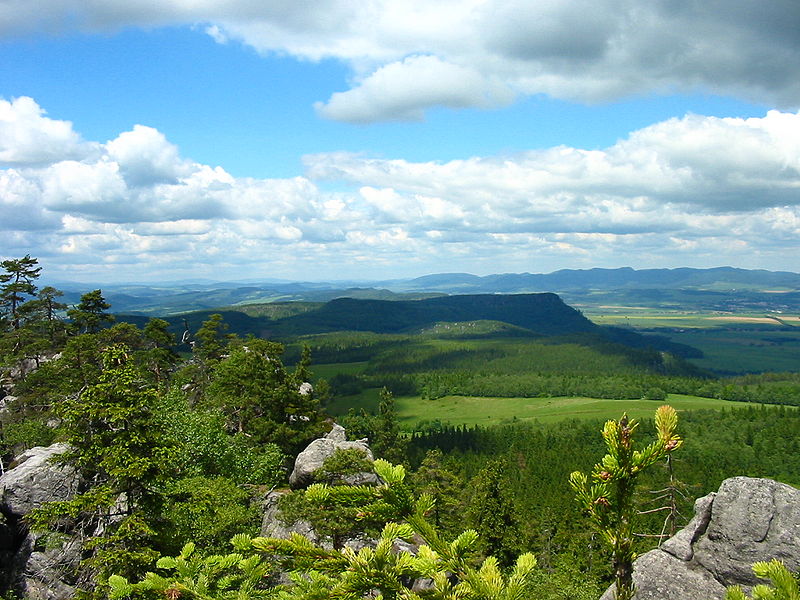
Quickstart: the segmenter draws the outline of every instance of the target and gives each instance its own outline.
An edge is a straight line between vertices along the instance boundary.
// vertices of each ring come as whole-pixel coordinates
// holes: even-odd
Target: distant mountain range
[[[800,273],[740,269],[729,267],[706,269],[683,268],[635,270],[631,268],[575,270],[561,270],[548,274],[499,274],[480,277],[462,273],[430,275],[395,284],[391,289],[406,291],[437,291],[447,293],[515,293],[531,291],[558,291],[588,289],[606,290],[624,288],[663,288],[676,289],[685,288],[714,290],[761,289],[800,290]]]
[[[540,292],[556,292],[571,304],[636,301],[637,305],[651,306],[698,304],[701,309],[726,310],[727,305],[762,307],[778,302],[781,308],[792,309],[800,304],[800,273],[719,267],[711,269],[684,268],[635,270],[631,268],[575,270],[562,270],[547,274],[500,274],[479,276],[463,273],[434,274],[416,278],[378,281],[284,282],[274,280],[254,283],[196,281],[178,283],[114,285],[110,284],[54,284],[67,292],[65,302],[76,303],[83,292],[100,287],[115,312],[160,316],[230,306],[292,301],[324,303],[337,298],[381,300],[416,300],[441,295],[464,294],[506,294]]]

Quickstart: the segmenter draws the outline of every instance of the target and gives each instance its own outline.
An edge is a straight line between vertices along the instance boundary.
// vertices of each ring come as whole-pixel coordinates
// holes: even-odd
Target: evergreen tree
[[[635,483],[642,471],[664,458],[681,446],[682,441],[675,431],[677,424],[677,413],[671,406],[663,405],[656,412],[657,440],[640,450],[635,449],[633,435],[638,426],[636,420],[629,420],[625,414],[619,421],[607,420],[602,433],[608,451],[601,461],[594,466],[591,486],[587,476],[580,472],[573,472],[570,477],[570,484],[575,491],[577,501],[588,515],[593,528],[600,533],[612,551],[615,576],[615,600],[630,600],[634,595],[633,572],[635,523],[637,512],[634,500]]]
[[[395,400],[393,395],[385,386],[379,393],[378,413],[374,421],[374,437],[371,441],[373,450],[377,456],[393,462],[400,462],[404,456],[403,440],[400,436],[399,426],[397,420]]]
[[[482,534],[479,545],[485,556],[495,556],[503,567],[510,565],[519,553],[521,545],[519,524],[514,500],[503,476],[503,464],[497,459],[485,466],[470,483],[472,495],[468,512],[470,524]]]
[[[27,255],[20,259],[11,259],[0,262],[0,266],[5,272],[0,274],[0,308],[9,326],[15,330],[20,328],[21,324],[19,309],[28,297],[34,295],[37,289],[34,282],[40,275],[41,267],[37,267],[38,260]]]
[[[38,292],[36,301],[37,305],[37,311],[40,316],[41,325],[46,332],[48,338],[52,346],[55,346],[58,341],[62,341],[66,334],[66,332],[57,313],[66,309],[67,305],[57,300],[65,294],[63,292],[51,286],[46,286]]]
[[[153,374],[157,383],[162,383],[166,378],[167,371],[176,365],[180,357],[174,352],[173,347],[175,343],[174,337],[167,329],[169,325],[167,321],[155,318],[151,318],[145,326],[142,335],[145,347],[141,352],[147,370]]]
[[[444,464],[444,455],[439,448],[428,451],[419,468],[412,476],[412,485],[417,493],[429,495],[436,501],[430,517],[439,531],[448,536],[454,536],[464,527],[463,518],[466,506],[466,499],[463,491],[466,487],[466,482]]]
[[[67,399],[55,406],[70,450],[62,456],[64,460],[74,465],[92,487],[71,500],[48,503],[30,513],[28,520],[38,529],[57,526],[66,519],[76,519],[92,538],[84,547],[92,553],[86,564],[97,572],[101,584],[110,573],[137,574],[158,555],[148,547],[154,533],[149,520],[155,513],[158,484],[172,444],[163,438],[154,420],[157,396],[155,390],[145,385],[130,356],[130,350],[120,344],[103,351],[103,368],[96,383],[87,387],[80,395]]]
[[[255,338],[249,338],[229,349],[229,355],[219,362],[214,368],[206,397],[225,414],[229,430],[247,435],[255,444],[270,443],[278,444],[284,451],[295,452],[323,431],[321,409],[312,389],[287,371],[281,361],[283,345]]]
[[[194,545],[187,545],[178,557],[162,558],[158,564],[164,574],[150,573],[141,581],[132,583],[125,577],[115,576],[110,579],[111,600],[126,598],[149,599],[186,597],[190,598],[247,600],[274,596],[288,600],[352,600],[369,597],[397,600],[424,597],[439,600],[526,600],[530,595],[536,561],[531,554],[521,555],[505,575],[491,556],[475,567],[475,546],[479,536],[474,530],[465,531],[450,543],[442,538],[426,518],[434,504],[430,496],[415,498],[404,481],[405,469],[377,459],[374,466],[383,483],[378,486],[332,487],[316,483],[305,492],[315,502],[324,505],[341,503],[360,504],[362,514],[387,521],[374,547],[365,547],[357,551],[350,549],[326,549],[297,534],[288,539],[236,537],[232,540],[236,553],[204,559],[194,555]],[[271,590],[267,584],[265,557],[275,557],[291,570],[291,583]],[[423,541],[416,554],[394,551],[397,539]],[[409,590],[409,582],[422,577],[431,580],[430,588],[420,594]]]
[[[216,313],[211,315],[207,320],[203,322],[200,328],[195,335],[196,343],[194,347],[194,351],[197,356],[206,361],[217,361],[222,359],[228,344],[234,336],[227,334],[228,326],[224,321],[221,314]]]
[[[105,312],[111,305],[103,298],[101,290],[97,289],[82,295],[80,303],[75,307],[67,311],[67,315],[71,320],[75,328],[82,333],[95,333],[99,331],[103,323],[110,323],[115,320],[113,316]]]

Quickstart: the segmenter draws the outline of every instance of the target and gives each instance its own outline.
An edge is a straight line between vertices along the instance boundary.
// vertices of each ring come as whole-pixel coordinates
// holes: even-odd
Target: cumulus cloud
[[[239,41],[263,53],[279,53],[312,60],[331,58],[349,63],[353,73],[353,87],[320,101],[316,108],[323,117],[353,122],[418,119],[429,106],[490,107],[505,104],[518,95],[539,94],[584,102],[606,101],[634,94],[700,90],[716,94],[733,95],[787,109],[800,107],[800,5],[794,0],[762,2],[640,0],[450,0],[434,2],[423,0],[353,2],[349,0],[315,1],[312,11],[306,2],[236,0],[187,2],[180,0],[115,2],[96,0],[79,3],[69,0],[7,0],[0,16],[0,35],[11,36],[32,31],[109,31],[128,26],[153,26],[203,23],[203,30],[219,42]]]
[[[694,115],[669,120],[634,132],[626,139],[604,150],[586,150],[564,147],[522,153],[511,158],[479,157],[442,163],[413,163],[402,160],[383,160],[343,153],[305,156],[308,173],[312,178],[350,181],[375,186],[381,185],[413,194],[438,196],[444,193],[477,211],[501,203],[518,215],[554,214],[561,210],[571,212],[583,206],[602,207],[605,202],[617,202],[640,215],[669,204],[680,205],[690,212],[724,211],[748,211],[761,208],[800,204],[800,114],[771,111],[764,117],[747,119],[706,117]]]
[[[83,142],[78,134],[73,131],[71,122],[47,118],[43,109],[30,97],[20,97],[9,101],[0,99],[0,164],[20,166],[42,164],[67,158],[79,158],[87,156],[94,151],[97,145]]]
[[[178,149],[167,141],[164,135],[155,129],[141,125],[135,125],[132,131],[124,132],[104,146],[109,158],[117,164],[120,172],[127,184],[135,187],[163,183],[177,183],[179,177],[189,175],[192,166],[186,161],[180,160]]]
[[[265,276],[339,278],[348,273],[381,278],[399,268],[420,271],[460,270],[489,272],[619,264],[620,256],[648,265],[716,265],[721,262],[757,266],[790,269],[800,228],[800,113],[771,111],[761,118],[739,119],[689,115],[640,129],[607,149],[587,150],[563,146],[500,157],[478,157],[441,163],[383,159],[341,153],[306,156],[306,176],[280,179],[236,178],[219,167],[189,161],[157,130],[139,125],[104,144],[81,141],[66,122],[51,120],[42,128],[43,111],[34,103],[25,112],[39,117],[21,121],[6,148],[9,156],[23,156],[32,135],[49,151],[47,158],[0,167],[0,226],[4,231],[4,257],[31,253],[57,262],[74,277],[90,267],[96,275],[142,277],[182,273],[188,266],[218,276]]]

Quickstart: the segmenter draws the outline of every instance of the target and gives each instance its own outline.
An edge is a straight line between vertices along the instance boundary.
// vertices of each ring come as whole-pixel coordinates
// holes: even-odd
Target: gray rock
[[[693,545],[704,532],[706,531],[711,518],[711,509],[716,493],[712,492],[706,496],[696,499],[694,506],[694,516],[688,524],[680,531],[660,546],[660,549],[683,561],[688,561],[692,559],[694,554]]]
[[[310,522],[301,520],[289,525],[284,524],[279,517],[279,512],[278,504],[281,498],[289,492],[285,491],[272,491],[266,497],[264,503],[264,514],[262,520],[262,525],[260,535],[264,537],[272,537],[282,539],[289,539],[294,532],[301,535],[316,543],[320,543],[320,537],[314,530]]]
[[[356,449],[362,452],[369,461],[375,460],[366,440],[347,441],[344,428],[335,424],[332,430],[325,436],[311,442],[296,458],[294,468],[289,478],[290,488],[297,489],[305,487],[313,482],[313,475],[315,471],[322,467],[325,460],[334,454],[337,450]],[[365,473],[352,475],[344,481],[352,484],[378,483],[378,477],[373,473]]]
[[[76,589],[74,585],[80,570],[82,545],[80,539],[64,536],[61,540],[51,539],[45,544],[36,542],[41,540],[41,536],[34,534],[28,534],[14,559],[15,580],[13,587],[23,592],[26,600],[67,600],[74,596]]]
[[[74,470],[70,467],[57,464],[51,460],[68,449],[66,444],[55,444],[48,447],[35,447],[25,452],[14,460],[14,466],[0,477],[0,504],[4,512],[9,512],[20,516],[24,515],[45,502],[70,499],[76,492],[79,482]]]
[[[1,415],[9,410],[9,406],[15,402],[18,398],[12,395],[5,395],[0,401],[0,415]]]
[[[660,547],[639,557],[634,564],[635,600],[682,600],[686,598],[698,598],[706,600],[722,600],[728,586],[739,585],[746,589],[758,583],[752,573],[752,564],[757,561],[767,561],[775,558],[784,562],[789,569],[795,571],[800,567],[800,490],[771,480],[741,477],[724,480],[718,492],[696,500],[695,515],[688,525]],[[613,586],[606,591],[601,600],[613,600]]]
[[[79,537],[54,534],[41,535],[28,532],[23,524],[22,517],[34,509],[49,501],[69,500],[78,490],[79,478],[73,468],[55,463],[53,459],[67,450],[67,444],[56,444],[49,447],[35,447],[18,456],[9,470],[0,477],[0,509],[9,519],[10,539],[19,540],[9,549],[2,579],[25,598],[31,600],[64,600],[73,597],[80,568],[82,543]]]
[[[713,503],[711,520],[706,533],[695,545],[695,560],[726,585],[739,584],[746,586],[755,585],[757,581],[752,572],[752,564],[757,561],[767,561],[774,558],[783,561],[790,570],[795,571],[800,567],[800,490],[771,480],[736,477],[724,481]]]
[[[635,600],[685,600],[691,598],[708,600],[725,597],[725,586],[716,581],[710,573],[660,550],[656,549],[644,554],[635,561],[634,582],[636,587]],[[600,600],[613,600],[615,587],[611,586],[603,595]]]

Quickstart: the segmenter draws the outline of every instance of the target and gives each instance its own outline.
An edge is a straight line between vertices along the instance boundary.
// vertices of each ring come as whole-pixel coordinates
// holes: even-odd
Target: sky
[[[375,280],[451,272],[484,274],[606,267],[661,268],[727,266],[800,272],[800,2],[791,0],[283,0],[1,0],[0,5],[0,259],[35,256],[50,279],[118,283],[205,279]]]

